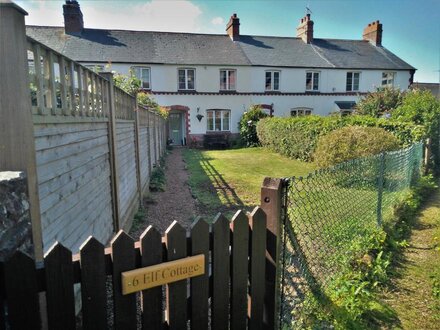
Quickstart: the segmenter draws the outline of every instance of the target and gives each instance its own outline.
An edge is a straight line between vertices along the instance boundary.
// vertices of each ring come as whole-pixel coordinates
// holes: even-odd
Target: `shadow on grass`
[[[200,203],[199,208],[202,215],[211,217],[220,212],[225,213],[226,216],[230,216],[235,211],[239,209],[247,209],[233,187],[228,182],[212,163],[213,158],[205,156],[203,152],[192,150],[186,150],[184,153],[184,158],[187,164],[190,174],[189,182],[193,195]]]

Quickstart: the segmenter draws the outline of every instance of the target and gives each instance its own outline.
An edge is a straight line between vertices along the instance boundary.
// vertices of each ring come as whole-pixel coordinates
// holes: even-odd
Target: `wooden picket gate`
[[[5,328],[5,320],[11,329],[28,329],[41,328],[41,315],[47,314],[47,324],[50,329],[74,329],[78,322],[75,313],[74,283],[80,283],[82,303],[81,321],[83,329],[106,329],[111,326],[117,329],[187,329],[188,325],[193,329],[262,329],[265,290],[266,214],[261,208],[256,207],[250,215],[238,210],[231,222],[219,213],[211,225],[199,217],[188,232],[175,221],[168,229],[163,238],[154,227],[147,228],[137,243],[123,231],[118,232],[108,249],[91,236],[82,246],[79,254],[74,255],[60,244],[54,245],[44,258],[44,266],[37,267],[33,259],[19,251],[2,265],[2,279],[0,302],[0,328]],[[121,284],[121,272],[200,254],[205,254],[205,275],[165,285],[166,291],[161,286],[128,295],[122,295]],[[45,309],[41,303],[41,292],[45,292]]]

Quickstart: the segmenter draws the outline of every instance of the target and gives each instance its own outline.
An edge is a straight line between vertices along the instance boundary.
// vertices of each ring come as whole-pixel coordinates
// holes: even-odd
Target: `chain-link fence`
[[[324,294],[332,286],[332,281],[352,262],[356,249],[362,252],[364,239],[380,229],[383,220],[388,217],[399,200],[419,175],[421,171],[423,156],[423,144],[417,143],[406,149],[349,161],[328,169],[320,170],[305,177],[285,179],[285,213],[283,231],[283,244],[280,257],[281,263],[280,328],[302,328],[307,317],[304,306],[307,296]]]

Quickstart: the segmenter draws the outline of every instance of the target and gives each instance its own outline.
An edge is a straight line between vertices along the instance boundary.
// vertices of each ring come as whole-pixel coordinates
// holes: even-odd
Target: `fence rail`
[[[192,329],[262,329],[263,319],[266,230],[266,214],[257,206],[251,214],[247,215],[241,211],[237,212],[231,222],[219,214],[211,225],[199,218],[193,225],[189,234],[176,221],[168,228],[163,238],[155,228],[149,226],[136,244],[130,236],[120,231],[112,241],[110,247],[105,249],[99,241],[91,237],[82,244],[79,254],[72,256],[72,252],[57,242],[45,255],[44,266],[36,268],[34,260],[19,251],[2,265],[4,277],[0,289],[0,315],[5,316],[7,324],[13,329],[35,329],[41,326],[38,292],[45,292],[49,329],[74,329],[76,324],[85,329],[133,329],[137,328],[150,329],[187,329],[188,321]],[[160,286],[128,295],[122,295],[121,272],[200,254],[205,258],[205,271],[203,275],[165,285],[166,291]],[[81,283],[82,312],[79,322],[75,316],[74,283]]]
[[[283,241],[280,256],[282,272],[281,290],[280,327],[299,328],[305,325],[308,313],[306,301],[309,295],[326,295],[336,279],[362,253],[369,237],[381,228],[383,221],[391,215],[393,208],[421,174],[423,159],[423,143],[417,143],[408,148],[346,162],[329,169],[320,170],[306,177],[290,178],[284,180],[286,203],[283,230]]]

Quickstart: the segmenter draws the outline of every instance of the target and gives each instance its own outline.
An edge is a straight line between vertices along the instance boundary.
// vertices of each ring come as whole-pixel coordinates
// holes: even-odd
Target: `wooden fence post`
[[[119,213],[120,206],[119,197],[119,176],[117,150],[116,122],[116,116],[114,88],[113,73],[109,72],[103,72],[99,74],[104,78],[109,81],[108,87],[109,88],[108,93],[109,119],[108,130],[109,150],[110,154],[109,160],[110,160],[112,195],[113,217],[114,232],[118,232],[120,228]]]
[[[265,178],[261,190],[261,207],[267,216],[267,235],[266,240],[267,244],[266,261],[266,285],[265,298],[264,321],[268,329],[275,329],[277,325],[278,295],[278,284],[279,278],[278,273],[279,271],[278,262],[281,240],[281,217],[282,183],[281,179]]]
[[[26,171],[32,227],[32,234],[35,257],[37,261],[43,260],[43,250],[39,195],[38,190],[38,182],[36,164],[36,156],[29,82],[27,51],[27,43],[24,17],[28,13],[14,3],[0,2],[0,76],[2,80],[0,91],[0,171]]]
[[[141,166],[140,145],[140,124],[139,111],[137,99],[135,96],[135,143],[136,169],[137,181],[140,207],[142,208],[143,206],[141,175]]]

